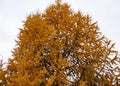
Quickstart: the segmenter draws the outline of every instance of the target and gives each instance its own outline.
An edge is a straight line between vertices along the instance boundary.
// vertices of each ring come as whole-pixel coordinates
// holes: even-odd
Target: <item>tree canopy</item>
[[[74,12],[67,3],[61,3],[61,1],[60,0],[56,0],[56,2],[48,7],[42,14],[38,12],[34,14],[30,14],[27,18],[23,23],[23,28],[20,29],[20,32],[18,36],[18,40],[16,42],[17,44],[13,52],[13,57],[8,61],[7,72],[5,77],[7,86],[107,86],[120,85],[120,70],[119,66],[120,58],[118,57],[118,53],[114,48],[114,43],[113,43],[108,39],[102,35],[102,34],[99,30],[98,24],[92,20],[91,16],[82,14],[82,12],[78,11],[79,12]]]

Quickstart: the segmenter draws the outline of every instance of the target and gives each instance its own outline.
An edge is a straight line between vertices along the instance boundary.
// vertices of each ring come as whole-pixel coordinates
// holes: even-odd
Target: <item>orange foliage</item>
[[[7,70],[8,71],[7,78],[7,86],[107,86],[120,85],[120,70],[118,64],[120,62],[120,58],[118,57],[117,52],[114,48],[114,44],[109,40],[103,36],[102,35],[99,31],[99,27],[95,21],[94,23],[89,15],[83,15],[80,11],[76,12],[75,12],[69,8],[71,7],[66,3],[61,3],[60,0],[57,0],[55,4],[50,5],[45,11],[44,13],[38,13],[29,15],[24,23],[23,28],[20,29],[20,32],[18,36],[17,47],[14,49],[13,54],[13,59],[10,59],[8,63]]]

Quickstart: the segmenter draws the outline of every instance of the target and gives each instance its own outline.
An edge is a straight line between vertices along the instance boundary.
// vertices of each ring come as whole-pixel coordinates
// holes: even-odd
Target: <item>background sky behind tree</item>
[[[10,57],[11,57],[11,52],[15,46],[15,41],[17,38],[17,34],[19,33],[19,29],[17,28],[21,28],[23,23],[21,22],[24,21],[26,18],[26,16],[37,11],[42,12],[44,11],[46,7],[53,3],[54,3],[55,0],[0,0],[0,57],[3,57],[4,60],[7,61],[7,58]],[[93,21],[97,21],[100,28],[100,30],[104,36],[105,35],[108,39],[110,39],[116,44],[115,48],[120,52],[120,37],[119,39],[120,33],[120,4],[120,0],[63,0],[63,2],[66,2],[70,4],[72,9],[75,11],[77,11],[79,10],[85,14],[88,14],[92,16]]]

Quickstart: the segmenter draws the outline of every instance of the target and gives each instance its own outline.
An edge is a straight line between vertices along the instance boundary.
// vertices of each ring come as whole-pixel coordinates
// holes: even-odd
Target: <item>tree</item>
[[[6,76],[6,71],[3,66],[4,66],[5,62],[4,64],[2,58],[0,61],[0,86],[6,86],[6,79],[5,74]]]
[[[102,35],[97,24],[97,22],[93,22],[91,17],[88,15],[83,15],[80,11],[76,12],[73,11],[67,3],[61,3],[61,1],[60,0],[56,0],[56,3],[51,5],[46,9],[44,13],[39,13],[29,15],[24,23],[23,28],[20,29],[20,32],[18,36],[17,44],[13,52],[13,58],[10,59],[8,63],[7,70],[8,71],[7,78],[7,85],[10,86],[64,86],[68,85],[73,86],[85,86],[83,85],[92,86],[107,86],[120,85],[120,70],[118,65],[120,61],[120,59],[117,52],[114,48],[114,44],[112,42]]]

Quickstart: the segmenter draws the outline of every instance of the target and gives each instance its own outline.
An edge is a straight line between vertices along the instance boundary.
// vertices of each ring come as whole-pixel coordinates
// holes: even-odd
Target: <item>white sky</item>
[[[0,0],[0,58],[3,57],[3,59],[7,61],[7,58],[10,57],[11,57],[11,52],[12,50],[15,46],[15,39],[17,39],[17,35],[19,32],[18,28],[22,27],[22,20],[23,22],[26,18],[26,16],[33,12],[36,12],[36,10],[43,11],[47,6],[55,1],[56,0]],[[63,2],[68,2],[71,6],[72,9],[76,11],[79,10],[86,14],[90,14],[95,21],[97,21],[100,28],[100,29],[105,36],[107,36],[107,38],[112,40],[116,45],[116,50],[120,51],[120,37],[119,39],[120,33],[120,0],[63,0]]]

